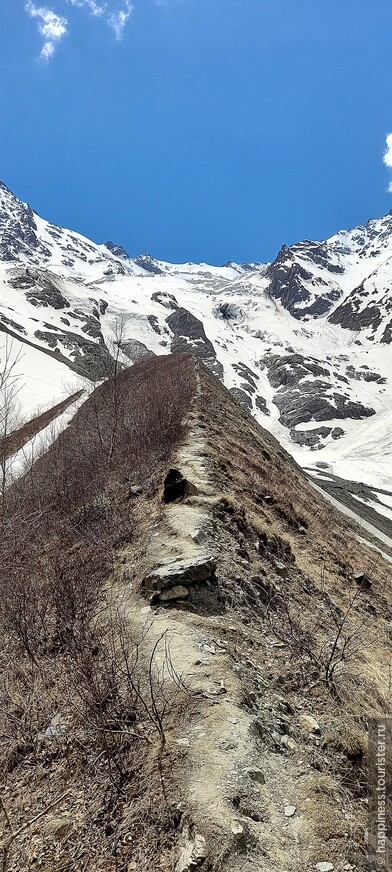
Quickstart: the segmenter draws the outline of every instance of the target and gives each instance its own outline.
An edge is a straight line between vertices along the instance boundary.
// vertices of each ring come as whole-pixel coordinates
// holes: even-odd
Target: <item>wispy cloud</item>
[[[44,43],[41,50],[40,56],[42,60],[49,60],[53,55],[55,51],[56,45],[68,32],[68,22],[66,18],[45,7],[37,7],[32,0],[28,0],[26,4],[26,10],[31,17],[39,19],[39,32],[44,38]]]
[[[115,34],[117,41],[122,39],[124,29],[128,21],[134,10],[134,8],[130,1],[131,0],[125,0],[125,6],[124,8],[110,14],[108,20],[108,24],[113,30]]]
[[[108,2],[101,2],[101,0],[51,0],[56,7],[60,3],[77,8],[85,8],[93,17],[102,18],[113,32],[117,41],[121,40],[126,26],[134,10],[131,0],[108,0]],[[48,61],[53,57],[57,45],[62,38],[69,33],[69,20],[65,17],[52,9],[45,7],[37,6],[33,0],[26,0],[25,9],[30,17],[38,19],[38,29],[44,40],[40,53],[40,60]]]
[[[68,3],[73,6],[79,7],[86,6],[90,10],[91,14],[98,17],[103,15],[107,8],[107,4],[96,3],[96,0],[68,0]]]
[[[386,146],[383,157],[383,161],[388,169],[392,169],[392,133],[388,133],[386,137]],[[392,181],[390,181],[388,187],[388,191],[392,193]]]

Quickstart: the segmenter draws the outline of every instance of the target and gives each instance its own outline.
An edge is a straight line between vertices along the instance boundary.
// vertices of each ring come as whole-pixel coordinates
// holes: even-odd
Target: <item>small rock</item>
[[[294,816],[296,812],[296,806],[292,805],[286,805],[284,811],[285,817],[287,817],[289,818]]]
[[[200,529],[196,529],[198,530],[195,530],[191,537],[193,541],[197,544],[202,544],[206,539],[206,535],[204,531]]]
[[[131,498],[131,496],[138,496],[142,494],[142,488],[139,486],[134,485],[136,486],[131,486],[129,489],[128,498]]]
[[[282,563],[278,561],[276,561],[274,565],[275,566],[275,570],[279,576],[287,576],[287,567]]]
[[[243,837],[244,833],[244,829],[240,823],[236,821],[234,821],[231,825],[231,830],[234,835],[237,839],[241,839]]]
[[[261,784],[265,784],[265,778],[263,773],[261,769],[257,767],[249,767],[245,769],[245,774],[252,780],[256,782]]]
[[[64,735],[66,731],[64,725],[61,720],[61,717],[58,713],[52,720],[49,725],[44,732],[45,738],[50,739],[55,739],[60,737]]]
[[[296,746],[296,744],[294,740],[287,735],[286,734],[281,736],[280,741],[281,745],[286,748],[290,750],[295,750]]]
[[[333,864],[331,862],[325,861],[321,861],[316,864],[316,868],[317,872],[333,872],[334,868]]]
[[[369,577],[366,573],[362,572],[357,572],[359,573],[354,574],[353,578],[356,583],[359,586],[364,589],[369,589],[372,585],[372,583]]]
[[[175,868],[175,872],[191,872],[203,865],[206,858],[206,842],[205,838],[197,833],[192,833],[189,827],[185,835],[186,843],[181,853]]]
[[[300,724],[307,732],[315,734],[320,734],[320,727],[318,723],[313,716],[304,714],[300,714]]]
[[[188,597],[189,593],[188,589],[181,585],[179,585],[174,587],[167,590],[163,591],[159,594],[159,602],[169,602],[175,600],[181,599],[185,599]]]

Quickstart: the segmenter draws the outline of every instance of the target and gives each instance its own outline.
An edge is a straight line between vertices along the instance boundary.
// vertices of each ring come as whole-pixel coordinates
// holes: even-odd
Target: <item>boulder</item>
[[[205,582],[214,580],[215,576],[216,564],[214,559],[208,554],[198,559],[186,560],[179,558],[167,561],[145,576],[143,584],[146,590],[152,592],[157,591],[168,590],[179,586],[186,587]]]
[[[163,499],[165,503],[170,503],[177,499],[183,498],[188,495],[194,495],[198,493],[197,487],[187,480],[178,469],[170,468],[164,481]]]

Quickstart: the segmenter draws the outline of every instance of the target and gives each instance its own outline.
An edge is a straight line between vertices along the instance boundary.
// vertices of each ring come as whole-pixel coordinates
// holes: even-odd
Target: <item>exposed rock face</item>
[[[105,247],[115,256],[126,260],[129,259],[128,253],[123,246],[115,244],[111,241],[105,242]]]
[[[159,275],[163,274],[163,270],[159,266],[152,256],[148,254],[141,254],[135,258],[135,262],[138,266],[142,267],[145,271],[154,275]]]
[[[360,331],[364,328],[371,327],[374,333],[382,321],[382,315],[378,306],[367,303],[361,307],[362,298],[367,295],[363,285],[361,285],[358,289],[354,290],[348,299],[335,310],[329,317],[329,321],[333,324],[339,324],[343,327],[355,331]]]
[[[225,321],[232,322],[240,322],[244,320],[245,314],[241,307],[233,303],[226,302],[222,302],[215,307],[214,312],[215,317],[219,318]]]
[[[21,266],[10,271],[9,283],[11,287],[19,289],[24,291],[26,299],[33,305],[37,307],[50,307],[56,310],[65,308],[71,305],[64,295],[63,290],[63,284],[60,279],[47,271],[34,268]]]
[[[159,303],[166,308],[170,310],[175,310],[179,307],[175,296],[169,293],[165,292],[154,292],[151,296],[151,300],[155,301]]]
[[[305,431],[291,430],[290,435],[293,441],[297,444],[313,448],[314,447],[320,445],[320,437],[325,439],[331,432],[331,427],[320,427]]]
[[[265,415],[270,416],[270,411],[268,408],[265,398],[259,394],[255,397],[255,404],[258,409]]]
[[[283,245],[274,262],[268,268],[266,274],[270,282],[267,292],[276,299],[280,299],[282,304],[294,317],[299,318],[305,315],[311,315],[317,317],[329,311],[333,303],[338,300],[342,293],[339,286],[318,276],[317,278],[294,258],[299,254],[304,254],[300,247],[304,249],[307,245],[306,256],[311,264],[323,264],[329,272],[338,273],[344,271],[339,266],[328,261],[326,249],[321,244],[306,242],[289,249]],[[319,292],[313,302],[311,292],[317,283]]]
[[[179,307],[165,320],[174,335],[171,345],[172,352],[192,350],[219,378],[223,378],[223,366],[217,359],[214,347],[210,340],[206,336],[203,323],[185,308]]]
[[[97,343],[82,337],[78,334],[70,331],[51,333],[43,331],[35,331],[35,335],[38,340],[47,344],[53,350],[55,355],[58,351],[59,357],[63,357],[61,350],[60,352],[61,345],[68,349],[70,353],[70,359],[69,364],[71,368],[82,376],[86,377],[94,381],[112,375],[114,371],[114,361],[108,350],[103,342]]]
[[[144,359],[148,357],[154,356],[154,352],[147,348],[145,344],[135,339],[128,339],[130,340],[125,340],[120,343],[120,349],[129,359],[133,363],[137,362]]]
[[[361,419],[375,414],[375,410],[351,399],[348,394],[342,394],[334,390],[329,369],[321,365],[313,358],[306,358],[301,354],[280,355],[266,355],[263,360],[268,368],[268,378],[272,386],[277,389],[273,399],[280,412],[280,421],[284,426],[293,428],[300,424],[313,420],[318,422],[346,418]],[[305,437],[292,430],[292,438],[300,444],[317,444],[311,437]],[[313,435],[319,437],[324,434],[319,430]]]
[[[312,383],[301,384],[301,388],[285,391],[281,390],[275,394],[274,401],[280,412],[280,420],[283,425],[291,428],[303,423],[311,421],[324,421],[351,418],[357,420],[375,415],[375,410],[364,406],[361,402],[352,401],[345,396],[334,391],[330,396],[331,387],[329,383],[316,380]]]
[[[40,240],[37,234],[37,227],[33,212],[29,206],[16,199],[6,186],[0,181],[0,225],[2,229],[0,240],[0,259],[10,261],[19,259],[21,253],[28,255],[32,252],[38,257],[47,257],[51,253]]]
[[[247,392],[241,388],[233,387],[229,389],[229,390],[234,399],[238,402],[241,407],[249,411],[253,410],[252,409],[252,402],[251,398]]]
[[[365,337],[373,341],[377,339],[383,343],[389,344],[391,340],[391,331],[392,299],[390,289],[390,274],[392,267],[392,261],[387,261],[379,266],[375,271],[350,293],[342,303],[329,317],[330,324],[338,324],[348,330],[359,332]]]

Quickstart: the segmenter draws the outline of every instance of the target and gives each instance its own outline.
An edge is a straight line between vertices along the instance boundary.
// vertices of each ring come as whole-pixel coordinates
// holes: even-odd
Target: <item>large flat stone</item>
[[[188,586],[208,581],[213,579],[215,574],[216,566],[215,560],[210,555],[206,555],[200,558],[187,560],[179,558],[173,560],[169,562],[167,561],[145,576],[144,581],[144,587],[150,591],[170,589],[176,586]]]

